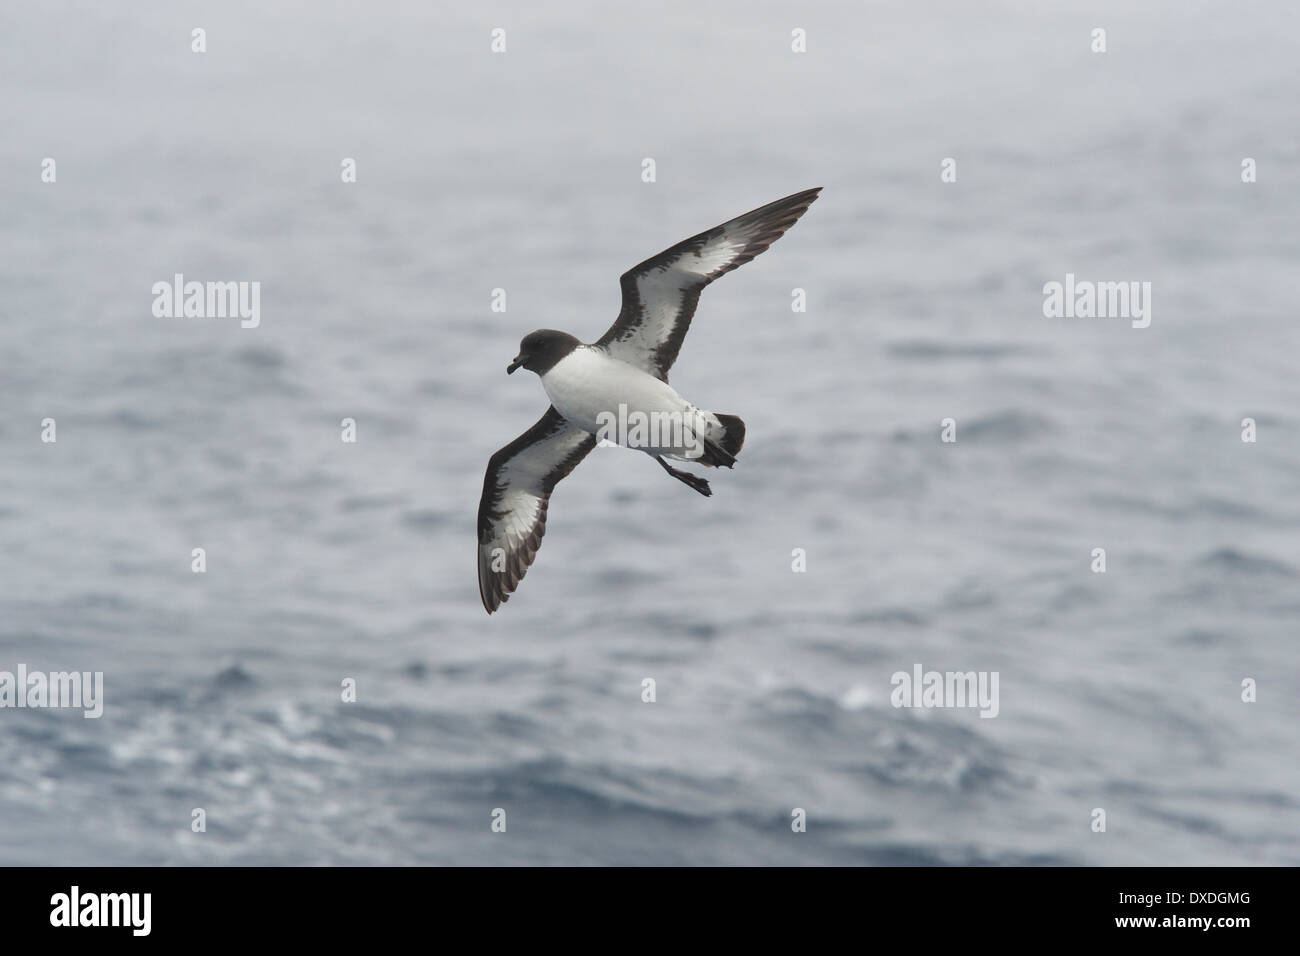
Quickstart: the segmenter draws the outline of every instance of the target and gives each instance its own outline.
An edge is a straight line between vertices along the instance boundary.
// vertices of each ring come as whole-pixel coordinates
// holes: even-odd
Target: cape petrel
[[[671,467],[665,459],[692,461],[707,467],[733,467],[745,439],[745,426],[740,417],[701,410],[681,397],[667,381],[705,285],[761,254],[794,224],[818,196],[819,186],[777,200],[685,240],[632,268],[621,277],[622,305],[617,319],[599,340],[589,346],[566,332],[539,329],[525,336],[506,373],[522,367],[538,374],[552,405],[534,426],[490,457],[478,513],[478,578],[483,605],[490,615],[513,593],[534,559],[544,534],[549,498],[554,488],[604,437],[652,455],[668,473],[706,497],[712,492],[705,478]],[[609,431],[616,420],[620,431]]]

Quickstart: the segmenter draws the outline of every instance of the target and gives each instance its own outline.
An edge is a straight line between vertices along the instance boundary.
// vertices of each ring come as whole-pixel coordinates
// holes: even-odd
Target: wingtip
[[[481,603],[489,617],[503,604],[503,599],[497,592],[494,581],[486,563],[485,558],[480,547],[478,558],[478,580]]]
[[[489,616],[499,609],[509,598],[509,593],[501,593],[499,589],[493,586],[495,582],[484,581],[481,575],[480,580],[480,596],[484,609]],[[483,567],[480,563],[480,574],[483,574]]]
[[[774,202],[770,206],[781,210],[794,211],[797,217],[802,215],[819,197],[823,187],[818,186],[802,190]]]

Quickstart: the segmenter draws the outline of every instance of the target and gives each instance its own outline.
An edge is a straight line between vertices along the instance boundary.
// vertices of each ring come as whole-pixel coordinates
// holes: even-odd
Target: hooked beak
[[[515,357],[507,367],[507,374],[511,374],[516,370],[521,367],[526,360],[526,356],[521,354]]]

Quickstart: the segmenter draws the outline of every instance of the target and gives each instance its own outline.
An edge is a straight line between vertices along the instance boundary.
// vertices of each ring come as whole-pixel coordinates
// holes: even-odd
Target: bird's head
[[[521,340],[519,353],[507,367],[507,374],[513,373],[518,367],[533,371],[540,375],[545,373],[581,343],[576,337],[560,331],[543,329],[529,333]]]

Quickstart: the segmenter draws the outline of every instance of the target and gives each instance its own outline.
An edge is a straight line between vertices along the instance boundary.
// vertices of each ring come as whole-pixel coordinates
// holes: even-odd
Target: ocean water
[[[895,3],[871,4],[675,3],[621,13],[593,4],[50,4],[0,10],[0,283],[0,669],[103,671],[104,711],[0,709],[0,864],[1299,864],[1300,527],[1296,287],[1300,202],[1293,3]],[[706,291],[672,379],[684,396],[747,421],[745,453],[704,500],[637,455],[601,448],[555,491],[541,555],[509,605],[486,617],[475,584],[475,513],[486,460],[546,408],[535,377],[503,374],[522,334],[545,326],[596,339],[618,312],[618,274],[682,237],[814,184],[824,195],[780,243]],[[261,282],[261,322],[153,317],[151,285],[174,276]],[[1066,277],[1152,283],[1151,321],[1043,317],[1043,284]],[[891,706],[892,674],[924,669],[999,673],[999,714]],[[1107,29],[1107,53],[1090,51],[1092,28]],[[341,419],[356,419],[357,443],[340,441]],[[57,420],[57,443],[40,441],[42,419]],[[490,52],[492,28],[506,29],[506,53]],[[1242,158],[1257,161],[1258,182],[1241,182]],[[345,157],[356,159],[357,183],[339,181]]]

